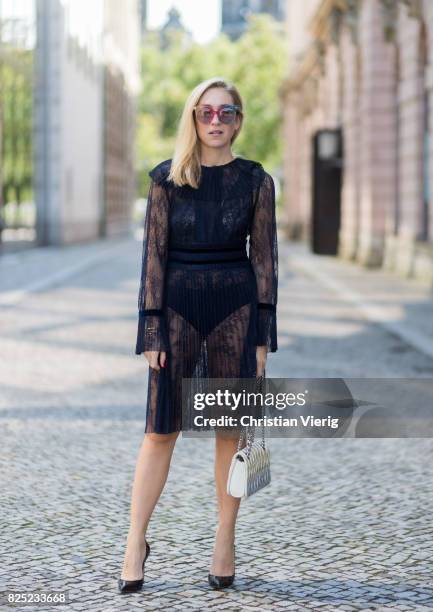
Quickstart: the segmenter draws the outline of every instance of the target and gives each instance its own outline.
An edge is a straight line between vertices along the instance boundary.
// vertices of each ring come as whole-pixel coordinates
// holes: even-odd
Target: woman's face
[[[216,113],[215,113],[210,124],[201,123],[196,117],[195,122],[198,138],[204,146],[215,149],[219,149],[230,148],[231,139],[234,133],[240,126],[240,118],[237,113],[235,121],[231,124],[227,124],[221,123]],[[215,110],[219,107],[226,105],[233,105],[234,103],[231,95],[224,88],[216,87],[208,90],[203,94],[198,103],[198,106],[210,105]],[[221,133],[210,134],[215,130]]]

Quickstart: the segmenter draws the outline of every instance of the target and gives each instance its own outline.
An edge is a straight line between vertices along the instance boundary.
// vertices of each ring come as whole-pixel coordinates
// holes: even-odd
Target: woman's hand
[[[150,367],[156,370],[160,370],[160,367],[166,367],[166,351],[145,351],[144,354],[145,357],[148,361]]]
[[[256,375],[257,377],[263,375],[266,364],[267,356],[267,346],[257,346],[256,349],[257,372]]]

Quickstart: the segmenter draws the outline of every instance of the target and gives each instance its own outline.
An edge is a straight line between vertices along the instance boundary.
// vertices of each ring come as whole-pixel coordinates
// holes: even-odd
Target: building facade
[[[139,89],[139,55],[140,25],[138,0],[128,0],[123,3],[109,0],[36,0],[37,39],[35,54],[34,154],[34,185],[36,204],[37,243],[41,245],[62,244],[89,240],[108,235],[129,232],[131,220],[131,211],[135,197],[133,150],[135,126],[135,102]]]
[[[170,47],[172,37],[174,36],[181,42],[183,47],[187,48],[191,46],[193,42],[192,32],[186,28],[182,22],[180,11],[173,6],[168,12],[167,19],[159,31],[159,44],[161,49],[166,49]]]
[[[248,16],[252,14],[265,13],[272,15],[278,21],[284,21],[285,15],[286,0],[222,0],[221,8],[222,10],[221,31],[229,36],[230,40],[235,40],[239,38],[247,28],[248,22]]]
[[[313,152],[314,136],[322,130],[341,134],[343,147],[337,255],[369,266],[382,266],[405,275],[433,280],[433,205],[431,201],[433,169],[432,141],[431,134],[433,123],[432,91],[433,3],[428,0],[305,0],[287,3],[287,25],[290,47],[290,72],[281,89],[284,112],[284,130],[285,152],[284,169],[285,186],[284,225],[288,237],[311,241],[317,194],[317,167]]]

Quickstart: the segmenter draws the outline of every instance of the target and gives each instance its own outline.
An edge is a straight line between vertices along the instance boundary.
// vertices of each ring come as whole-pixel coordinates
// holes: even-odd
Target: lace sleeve
[[[165,318],[163,314],[163,306],[165,271],[167,258],[168,240],[168,211],[169,205],[167,191],[164,185],[158,183],[152,179],[149,190],[144,226],[141,273],[140,287],[138,298],[138,328],[135,354],[140,354],[146,351],[168,351],[168,342]]]
[[[249,250],[249,256],[256,278],[258,297],[257,324],[257,346],[266,346],[269,352],[276,352],[278,348],[277,343],[277,328],[276,313],[278,281],[278,249],[276,223],[275,194],[275,186],[271,174],[265,173],[260,186],[255,192],[255,205],[250,229]]]

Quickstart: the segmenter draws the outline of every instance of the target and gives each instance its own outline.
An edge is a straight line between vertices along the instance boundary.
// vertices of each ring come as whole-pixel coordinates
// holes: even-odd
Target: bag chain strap
[[[249,457],[254,439],[254,434],[255,426],[245,426],[241,433],[239,438],[237,452],[241,451],[244,434],[245,431],[246,439],[246,453],[247,457]],[[260,392],[262,392],[263,380],[265,376],[265,369],[263,374],[256,378],[256,389],[259,388]],[[265,448],[265,430],[264,421],[262,421],[262,447]],[[264,419],[264,411],[263,402],[261,403],[262,409],[262,419]]]

